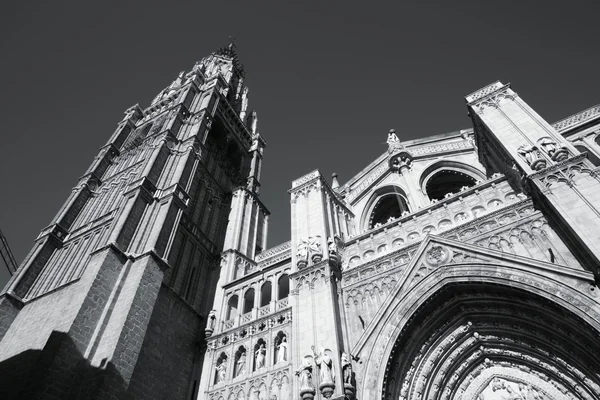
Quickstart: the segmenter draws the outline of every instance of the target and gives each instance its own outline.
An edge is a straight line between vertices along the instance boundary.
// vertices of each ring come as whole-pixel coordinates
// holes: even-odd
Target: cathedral
[[[0,399],[303,400],[485,400],[518,399],[525,400],[600,399],[600,105],[553,123],[546,122],[510,85],[496,81],[464,97],[472,127],[422,139],[400,141],[394,130],[380,133],[388,149],[344,184],[315,170],[290,182],[290,241],[266,248],[269,212],[258,196],[266,142],[258,131],[257,113],[250,108],[244,70],[232,44],[202,59],[159,92],[148,107],[131,106],[49,225],[39,233],[32,249],[0,295]]]

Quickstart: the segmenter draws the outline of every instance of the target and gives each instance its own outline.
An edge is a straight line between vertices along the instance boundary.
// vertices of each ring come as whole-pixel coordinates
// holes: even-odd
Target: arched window
[[[600,166],[600,159],[596,156],[597,155],[585,146],[581,144],[577,144],[579,145],[575,145],[575,148],[582,153],[586,152],[587,154],[588,159],[596,166]]]
[[[404,213],[410,211],[405,191],[401,187],[394,185],[387,185],[375,189],[364,208],[360,221],[360,225],[362,229],[367,230],[388,222],[399,217]]]
[[[234,372],[233,377],[237,377],[246,374],[247,366],[247,352],[245,346],[240,346],[235,354],[235,359]]]
[[[214,382],[215,384],[224,382],[226,380],[227,360],[227,356],[225,353],[221,353],[219,357],[216,362],[215,370],[216,368],[215,378]]]
[[[144,139],[149,133],[153,125],[152,123],[148,123],[142,128],[138,129],[132,133],[123,146],[123,150],[128,150],[137,146],[142,143]]]
[[[270,281],[267,281],[262,285],[261,290],[260,307],[263,307],[267,305],[271,302],[272,286]]]
[[[458,193],[465,187],[470,187],[476,185],[476,179],[465,173],[459,171],[442,169],[431,176],[426,184],[426,190],[427,194],[431,200],[441,200],[448,195]]]
[[[401,195],[394,193],[390,193],[380,197],[375,206],[371,215],[371,218],[369,226],[370,229],[386,223],[398,218],[406,211],[408,211],[408,206],[406,200]]]
[[[283,274],[278,280],[278,300],[280,300],[288,297],[289,293],[289,277],[287,274]]]
[[[254,304],[255,292],[253,288],[249,288],[246,292],[244,296],[243,314],[245,314],[251,312],[254,306]]]
[[[225,319],[229,320],[235,318],[238,314],[238,297],[239,296],[235,295],[229,299],[228,303],[227,318]]]

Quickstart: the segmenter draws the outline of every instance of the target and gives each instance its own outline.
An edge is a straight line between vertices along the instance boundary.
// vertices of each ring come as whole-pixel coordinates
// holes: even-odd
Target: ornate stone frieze
[[[596,118],[600,117],[600,104],[590,108],[553,124],[552,123],[552,127],[561,133],[581,125]]]
[[[255,258],[257,262],[261,262],[266,259],[273,257],[282,253],[288,252],[291,248],[291,240],[271,248],[267,249],[261,253],[257,254]]]

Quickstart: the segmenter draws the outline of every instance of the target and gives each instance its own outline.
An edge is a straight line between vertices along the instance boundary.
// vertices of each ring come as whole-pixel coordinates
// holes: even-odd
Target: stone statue
[[[320,378],[321,384],[326,383],[335,383],[335,377],[333,371],[333,361],[326,352],[324,348],[321,348],[319,354],[316,353],[313,345],[312,347],[311,347],[313,351],[316,365],[320,368]]]
[[[308,242],[301,238],[297,246],[297,250],[296,257],[297,255],[297,260],[296,262],[299,269],[301,269],[307,266],[308,262]]]
[[[312,379],[312,365],[310,361],[310,356],[307,356],[302,359],[302,363],[300,367],[295,371],[295,375],[299,376],[300,380],[300,387],[301,391],[304,390],[313,390]]]
[[[207,328],[213,330],[215,329],[216,321],[216,309],[215,311],[214,309],[210,311],[208,315]]]
[[[534,153],[534,149],[532,146],[528,145],[521,145],[517,150],[518,152],[525,161],[531,166],[533,162],[537,159],[537,157]]]
[[[263,342],[255,353],[255,361],[256,369],[262,368],[265,367],[266,350],[265,345]]]
[[[300,239],[300,242],[298,243],[297,250],[297,256],[298,260],[306,260],[308,257],[308,243],[304,239]]]
[[[390,146],[394,145],[395,144],[399,144],[400,142],[396,134],[394,129],[391,129],[388,134],[388,135],[386,143]]]
[[[538,171],[546,167],[546,161],[542,158],[540,158],[538,150],[534,147],[529,145],[521,145],[517,150],[520,155],[529,165],[533,170]]]
[[[557,145],[555,141],[554,141],[549,138],[542,138],[539,142],[539,143],[541,147],[547,154],[551,156],[555,153],[557,149]]]
[[[311,257],[312,262],[318,262],[322,259],[323,251],[322,253],[321,242],[321,238],[318,234],[317,236],[309,237],[308,240],[308,246]]]
[[[338,252],[336,243],[334,238],[333,237],[329,237],[327,243],[328,241],[328,251],[330,256],[334,256],[337,255]]]
[[[351,384],[352,376],[352,364],[347,354],[344,352],[341,357],[341,365],[343,372],[343,377],[344,383],[346,383]]]
[[[216,366],[217,374],[217,383],[220,383],[225,381],[226,377],[226,362],[224,359],[221,363]]]
[[[246,352],[244,349],[237,361],[236,366],[236,370],[235,377],[245,374],[246,362]]]
[[[277,357],[277,362],[283,362],[287,361],[287,355],[288,347],[287,340],[286,336],[282,336],[281,342],[277,347],[278,352]]]

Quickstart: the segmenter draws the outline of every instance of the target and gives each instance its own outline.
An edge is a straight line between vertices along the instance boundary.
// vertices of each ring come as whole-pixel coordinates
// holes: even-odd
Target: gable
[[[487,249],[474,245],[429,234],[415,251],[411,261],[402,268],[395,286],[386,297],[383,303],[353,347],[353,354],[360,353],[370,337],[380,330],[386,317],[397,304],[407,297],[422,297],[426,295],[428,288],[421,286],[416,293],[414,288],[427,278],[433,285],[446,277],[454,275],[462,275],[464,280],[487,281],[494,281],[499,284],[516,285],[516,282],[524,281],[526,276],[536,276],[549,282],[564,284],[576,287],[584,283],[592,285],[594,281],[592,272],[585,271],[495,250]]]

